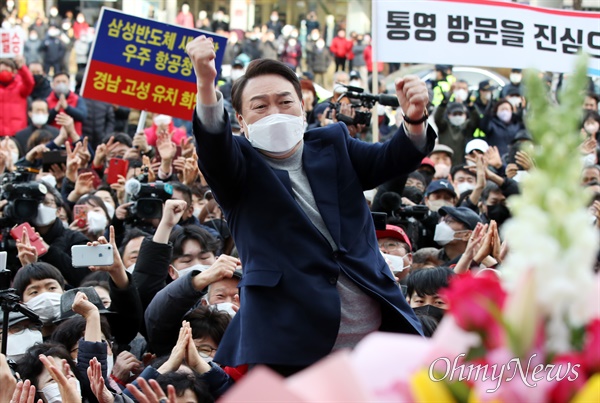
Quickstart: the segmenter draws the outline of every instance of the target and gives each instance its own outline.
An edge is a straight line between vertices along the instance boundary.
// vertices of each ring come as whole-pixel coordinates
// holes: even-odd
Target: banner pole
[[[140,115],[136,131],[136,135],[138,133],[143,133],[144,131],[146,121],[147,117],[147,112],[146,110],[142,110],[141,112],[140,110]]]
[[[372,95],[377,95],[379,91],[378,84],[378,71],[377,67],[378,65],[377,61],[378,61],[376,46],[377,40],[377,6],[373,0],[371,28],[372,27],[376,28],[372,30],[371,40],[372,52],[372,91]],[[379,140],[378,114],[377,109],[378,103],[375,104],[372,109],[372,120],[371,124],[372,128],[372,142],[378,144]]]

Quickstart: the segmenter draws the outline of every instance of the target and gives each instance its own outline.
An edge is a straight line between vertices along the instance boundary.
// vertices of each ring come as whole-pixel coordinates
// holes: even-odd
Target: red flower
[[[549,395],[551,403],[561,403],[570,401],[578,391],[582,389],[588,379],[582,367],[584,355],[575,352],[571,352],[556,356],[552,363],[554,366],[547,375],[550,382],[553,382],[553,386]]]
[[[596,318],[588,324],[586,331],[582,357],[583,359],[583,364],[587,372],[590,376],[595,373],[600,372],[600,318]]]
[[[501,313],[506,298],[506,294],[496,276],[481,276],[475,277],[469,273],[451,278],[449,287],[439,292],[449,305],[449,311],[453,316],[460,327],[467,331],[474,331],[483,335],[484,342],[488,348],[496,347],[501,341],[502,330],[501,325],[494,316],[493,312]]]

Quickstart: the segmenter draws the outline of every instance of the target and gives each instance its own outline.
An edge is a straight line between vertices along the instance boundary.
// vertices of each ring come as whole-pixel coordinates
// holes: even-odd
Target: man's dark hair
[[[29,103],[28,111],[32,111],[32,105],[37,102],[42,102],[46,104],[47,107],[48,105],[48,104],[46,100],[42,98],[37,98],[33,100]]]
[[[191,373],[183,372],[177,372],[173,371],[162,374],[157,377],[156,380],[166,395],[168,385],[172,385],[175,389],[176,395],[182,397],[186,390],[191,390],[199,403],[213,403],[214,400],[205,381],[201,380],[199,376],[196,372]]]
[[[480,200],[484,205],[487,201],[489,197],[492,192],[497,193],[502,193],[500,187],[496,184],[492,182],[488,182],[484,188],[481,195]]]
[[[128,243],[132,240],[141,237],[145,237],[143,238],[150,236],[150,234],[135,227],[131,227],[126,231],[123,239],[119,248],[119,252],[122,258],[123,258],[124,251]]]
[[[227,312],[215,310],[214,308],[201,305],[187,314],[184,319],[189,322],[192,332],[192,338],[197,339],[206,337],[210,337],[218,345],[221,341],[227,327],[231,320],[231,316]]]
[[[109,288],[109,284],[110,274],[105,271],[95,271],[85,276],[80,282],[79,287],[94,287],[99,286],[105,288],[108,292]]]
[[[407,295],[410,299],[414,293],[421,297],[428,295],[437,295],[440,289],[448,287],[449,279],[456,274],[446,266],[439,266],[432,268],[425,268],[414,271],[412,271],[407,278]]]
[[[16,290],[18,295],[23,299],[23,294],[26,288],[30,285],[32,280],[55,279],[64,291],[65,285],[65,279],[59,270],[51,264],[43,262],[34,262],[36,263],[31,263],[24,266],[18,271],[14,279],[13,286]]]
[[[457,172],[463,172],[471,176],[476,178],[476,174],[470,170],[469,170],[467,166],[463,164],[460,164],[452,166],[450,173],[453,181]]]
[[[86,326],[86,319],[79,315],[77,315],[61,323],[54,331],[51,336],[51,340],[65,347],[68,351],[72,351],[78,344],[79,340],[84,337]],[[108,321],[105,316],[100,316],[101,332],[108,342],[111,340],[112,336]]]
[[[111,137],[114,137],[114,142],[120,143],[129,146],[127,147],[132,147],[132,140],[130,136],[128,134],[120,132],[116,132],[107,135],[102,139],[102,143],[107,144]]]
[[[600,95],[597,94],[597,93],[590,91],[589,90],[586,94],[586,96],[591,98],[595,100],[597,104],[600,103]]]
[[[183,255],[183,245],[186,240],[196,240],[200,245],[203,252],[211,252],[215,254],[220,246],[220,242],[205,230],[197,226],[190,225],[177,228],[170,234],[169,241],[173,246],[173,253],[172,262]]]
[[[104,202],[99,196],[89,194],[83,196],[77,201],[76,205],[88,204],[92,206],[101,208],[105,214],[109,224],[111,219],[111,218],[108,213],[108,211]]]
[[[28,152],[29,151],[36,146],[40,144],[49,142],[56,137],[48,130],[44,129],[37,129],[32,133],[27,141],[26,147]]]
[[[169,183],[172,185],[173,190],[177,190],[183,193],[184,202],[185,200],[189,208],[192,202],[192,190],[186,185],[180,182],[179,182],[174,181]]]
[[[242,114],[242,99],[243,91],[248,81],[253,78],[264,75],[278,75],[289,81],[293,86],[299,99],[302,100],[302,95],[300,81],[295,72],[285,64],[279,61],[270,59],[258,59],[250,62],[247,67],[245,74],[233,83],[231,94],[232,104],[236,112]]]
[[[63,70],[64,71],[60,71],[56,73],[55,73],[52,79],[53,80],[58,77],[62,75],[66,76],[69,80],[70,78],[70,76],[68,72]]]

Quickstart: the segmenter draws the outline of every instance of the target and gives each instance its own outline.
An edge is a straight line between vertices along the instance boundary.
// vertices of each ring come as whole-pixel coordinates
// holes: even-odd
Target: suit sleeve
[[[133,279],[138,290],[143,310],[145,310],[158,292],[165,287],[168,274],[168,270],[172,255],[172,246],[168,244],[155,243],[150,236],[143,240],[133,274]]]
[[[119,289],[110,278],[109,281],[109,293],[111,300],[110,310],[113,314],[107,316],[113,336],[118,344],[123,345],[129,344],[135,337],[140,329],[143,318],[143,312],[139,294],[132,277],[131,273],[126,273],[129,280],[129,286],[125,289]]]

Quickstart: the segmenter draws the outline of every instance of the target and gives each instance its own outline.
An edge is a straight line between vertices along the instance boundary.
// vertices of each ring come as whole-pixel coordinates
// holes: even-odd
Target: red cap
[[[433,161],[428,157],[426,157],[421,161],[421,165],[428,165],[435,169],[435,165]]]
[[[378,239],[385,238],[394,238],[399,240],[405,243],[409,246],[409,252],[412,251],[412,246],[409,238],[403,229],[400,227],[392,225],[386,225],[386,230],[377,230],[376,235]]]

